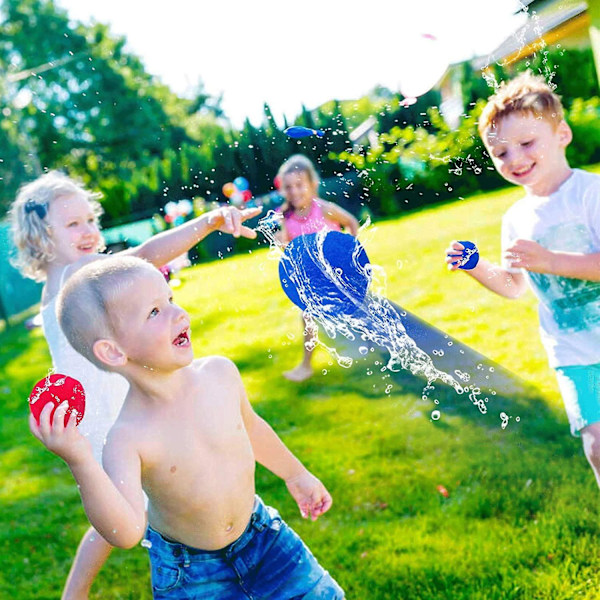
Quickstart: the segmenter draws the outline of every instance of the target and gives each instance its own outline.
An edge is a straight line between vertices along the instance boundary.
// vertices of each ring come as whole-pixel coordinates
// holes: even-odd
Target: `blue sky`
[[[128,0],[56,0],[57,5],[65,9],[73,20],[89,23],[93,20],[109,24],[113,32],[127,37],[129,50],[141,57],[148,71],[158,77],[180,95],[187,95],[201,79],[208,94],[223,94],[223,107],[235,126],[239,126],[247,116],[255,125],[262,120],[262,103],[268,100],[278,121],[285,113],[291,120],[299,113],[302,102],[310,109],[330,99],[359,98],[379,83],[397,92],[402,81],[419,90],[447,63],[489,53],[523,22],[522,15],[515,16],[518,0],[348,0],[304,0],[300,3],[283,0],[226,0],[203,2],[195,0],[147,0],[144,4]],[[426,60],[422,59],[424,47],[429,52]]]

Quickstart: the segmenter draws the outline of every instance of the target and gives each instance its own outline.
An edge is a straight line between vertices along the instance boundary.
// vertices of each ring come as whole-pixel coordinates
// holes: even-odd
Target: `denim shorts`
[[[589,425],[600,421],[600,363],[591,365],[556,367],[556,373],[559,386],[570,425],[572,435],[579,437],[580,430]]]
[[[171,599],[234,600],[335,600],[344,598],[344,592],[331,576],[319,564],[310,551],[295,532],[283,521],[276,509],[266,506],[257,495],[253,513],[245,530],[238,539],[223,549],[212,551],[196,549],[180,543],[169,541],[151,527],[147,528],[145,544],[150,554],[153,596],[156,600]]]

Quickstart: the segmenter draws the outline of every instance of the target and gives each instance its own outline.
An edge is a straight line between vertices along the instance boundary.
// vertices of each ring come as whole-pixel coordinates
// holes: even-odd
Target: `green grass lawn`
[[[431,421],[432,399],[422,399],[423,382],[409,377],[396,381],[390,394],[384,392],[387,383],[371,365],[359,361],[350,369],[342,369],[321,349],[316,356],[317,376],[301,385],[290,384],[280,376],[300,358],[301,329],[299,311],[287,301],[278,284],[276,262],[265,249],[181,272],[182,285],[175,293],[176,301],[190,311],[196,355],[223,354],[237,362],[256,410],[269,421],[291,449],[321,478],[334,496],[334,508],[316,523],[302,521],[282,482],[259,467],[256,487],[267,503],[275,505],[347,591],[349,600],[445,599],[457,600],[599,598],[599,493],[578,441],[570,437],[554,378],[540,344],[533,296],[513,302],[494,296],[464,274],[446,272],[443,253],[450,239],[472,239],[486,257],[498,261],[500,217],[520,192],[502,191],[424,210],[397,220],[377,223],[361,235],[371,260],[387,272],[387,297],[524,378],[531,386],[516,398],[499,393],[484,416],[464,397],[439,389],[441,420]],[[73,553],[87,525],[74,482],[64,464],[46,450],[27,432],[27,397],[33,383],[44,374],[51,363],[40,330],[29,332],[19,325],[0,335],[0,397],[3,408],[0,429],[0,598],[31,599],[58,598]],[[115,551],[96,582],[92,599],[150,599],[147,553],[141,547],[128,551]],[[500,428],[500,409],[514,417],[506,429]],[[436,490],[440,484],[450,492],[447,499]]]

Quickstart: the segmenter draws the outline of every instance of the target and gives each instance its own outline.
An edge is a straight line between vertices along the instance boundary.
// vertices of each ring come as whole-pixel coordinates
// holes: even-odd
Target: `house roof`
[[[532,44],[550,32],[579,17],[587,12],[587,2],[583,1],[576,3],[568,8],[547,14],[539,14],[535,12],[528,19],[526,23],[517,30],[488,55],[475,58],[472,62],[473,68],[482,69],[492,63],[501,61],[509,57],[508,62],[524,57],[532,53],[537,48],[531,48]],[[524,5],[530,4],[535,0],[521,1]]]

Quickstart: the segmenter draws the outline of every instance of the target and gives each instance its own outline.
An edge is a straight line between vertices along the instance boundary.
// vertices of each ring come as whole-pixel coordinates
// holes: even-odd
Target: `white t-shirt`
[[[589,254],[600,252],[600,176],[574,168],[572,175],[552,194],[546,197],[526,196],[510,207],[503,217],[502,226],[502,253],[518,239],[533,240],[549,250]],[[512,272],[522,271],[539,301],[538,311],[539,315],[541,338],[548,355],[550,367],[596,364],[600,362],[600,283],[510,268],[509,263],[503,260],[503,267]]]

